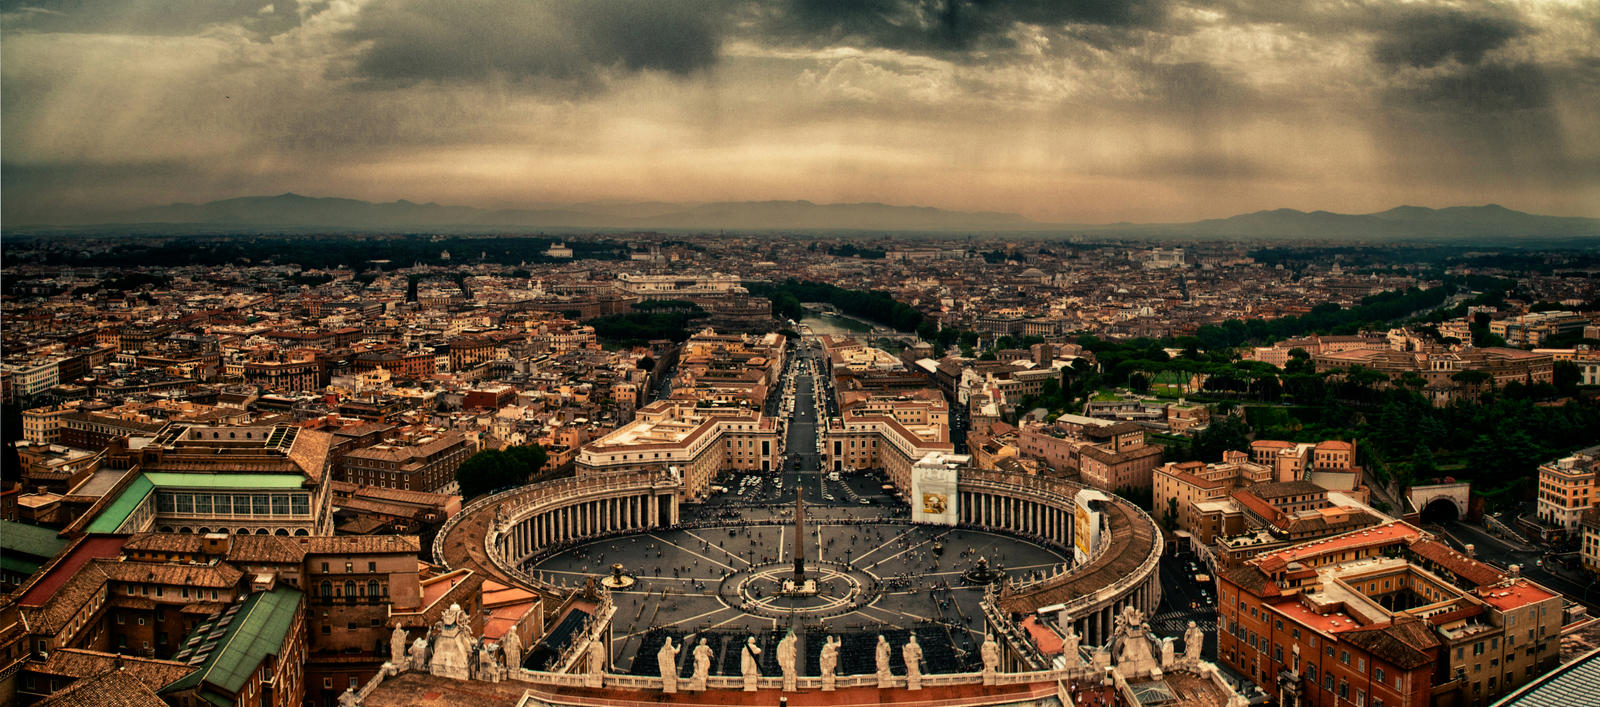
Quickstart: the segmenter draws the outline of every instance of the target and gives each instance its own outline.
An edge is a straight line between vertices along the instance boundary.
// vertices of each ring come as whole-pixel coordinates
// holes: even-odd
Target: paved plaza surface
[[[841,672],[871,672],[872,647],[881,632],[898,648],[914,630],[925,651],[929,673],[975,669],[986,623],[978,606],[986,584],[963,575],[983,560],[1017,580],[1053,572],[1069,563],[1065,552],[1015,537],[976,530],[910,524],[907,506],[890,494],[883,477],[874,471],[822,471],[816,448],[812,363],[803,350],[788,367],[794,378],[794,411],[787,420],[786,453],[781,470],[726,473],[715,481],[718,488],[705,503],[683,505],[681,527],[591,540],[533,560],[526,568],[553,583],[574,585],[611,576],[617,563],[632,584],[611,590],[618,610],[613,620],[613,660],[618,671],[656,675],[655,653],[669,637],[676,645],[705,638],[717,653],[713,673],[738,675],[738,649],[749,635],[769,649],[790,629],[802,635],[801,671],[813,673],[824,634],[842,635]],[[794,579],[797,548],[812,591],[785,592],[784,584]],[[796,495],[805,498],[801,543],[795,543]],[[764,652],[763,671],[775,673],[774,650]]]

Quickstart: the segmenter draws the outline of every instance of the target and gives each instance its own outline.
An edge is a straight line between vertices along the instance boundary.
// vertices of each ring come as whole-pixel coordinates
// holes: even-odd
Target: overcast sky
[[[1278,207],[1366,213],[1402,204],[1442,206],[1490,203],[1549,214],[1600,216],[1600,0],[1469,2],[1370,0],[777,0],[0,0],[0,191],[6,222],[25,223],[71,212],[280,193],[505,207],[567,202],[807,199],[1005,211],[1056,222],[1189,220]]]

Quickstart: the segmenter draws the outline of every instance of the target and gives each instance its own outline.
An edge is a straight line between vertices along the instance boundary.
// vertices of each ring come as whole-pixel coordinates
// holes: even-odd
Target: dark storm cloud
[[[725,11],[721,3],[690,0],[454,0],[447,2],[405,0],[393,3],[375,3],[364,8],[346,39],[364,43],[352,75],[379,84],[500,80],[533,84],[553,82],[581,89],[595,88],[613,71],[637,72],[651,70],[685,76],[716,63]]]
[[[298,4],[292,0],[115,0],[109,1],[77,0],[0,0],[0,8],[7,33],[20,31],[144,35],[190,35],[216,25],[238,25],[252,32],[264,35],[275,35],[300,26]],[[262,12],[263,7],[271,8],[269,12]],[[320,3],[316,10],[327,3]]]
[[[1387,104],[1397,107],[1437,111],[1456,111],[1467,115],[1547,108],[1552,102],[1552,89],[1543,67],[1532,63],[1501,64],[1490,63],[1453,70],[1422,74],[1390,87],[1384,97]]]
[[[1053,30],[1082,25],[1118,27],[1137,26],[1159,21],[1164,13],[1156,0],[1019,0],[1012,2],[992,0],[790,0],[760,7],[758,27],[778,39],[813,46],[841,44],[866,48],[883,48],[923,54],[938,54],[958,59],[965,55],[1012,48],[1017,27],[1027,25]]]
[[[1392,66],[1432,67],[1451,59],[1465,65],[1477,65],[1487,53],[1504,45],[1524,32],[1524,25],[1511,18],[1488,13],[1474,14],[1455,9],[1428,8],[1407,12],[1386,26],[1385,33],[1373,46],[1373,57],[1379,63]]]
[[[1238,107],[1254,97],[1254,93],[1246,86],[1214,66],[1201,62],[1140,64],[1146,86],[1146,96],[1161,105],[1167,111],[1179,114],[1202,114],[1221,109]]]

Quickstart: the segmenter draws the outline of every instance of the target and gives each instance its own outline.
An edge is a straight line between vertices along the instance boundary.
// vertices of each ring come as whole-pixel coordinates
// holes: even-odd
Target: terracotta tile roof
[[[79,679],[66,688],[36,704],[40,705],[82,707],[165,707],[165,702],[149,687],[139,680],[123,671],[109,671],[100,675]]]
[[[305,551],[293,541],[298,538],[288,538],[266,535],[234,535],[226,559],[230,562],[253,564],[294,564],[303,561]]]
[[[1302,480],[1293,480],[1284,482],[1267,482],[1255,484],[1249,487],[1249,491],[1263,499],[1275,499],[1302,495],[1325,496],[1326,492],[1323,488],[1311,482]]]
[[[327,465],[329,451],[336,440],[333,434],[317,430],[302,429],[298,433],[291,448],[288,453],[291,460],[313,481],[322,481]]]
[[[155,583],[176,586],[219,588],[231,587],[238,583],[243,574],[239,569],[227,564],[204,565],[126,561],[96,561],[111,580],[133,583]]]
[[[125,540],[117,537],[87,537],[73,546],[64,554],[60,555],[34,576],[18,603],[23,606],[42,606],[52,599],[59,589],[76,575],[79,569],[95,558],[115,557],[120,553]]]
[[[1479,586],[1493,584],[1505,578],[1504,574],[1490,566],[1472,559],[1457,552],[1448,546],[1438,541],[1424,539],[1412,542],[1408,549],[1419,557],[1447,570],[1465,580]]]
[[[1486,602],[1503,611],[1518,608],[1550,599],[1556,595],[1526,580],[1519,579],[1504,586],[1479,590],[1479,596]]]
[[[193,668],[181,662],[128,655],[122,655],[72,648],[53,651],[46,663],[29,669],[40,673],[73,678],[82,678],[101,675],[118,669],[142,683],[151,690],[156,690],[192,672]]]
[[[21,610],[31,633],[59,634],[72,620],[84,612],[91,599],[104,592],[108,578],[97,563],[89,563],[80,568],[55,591],[42,606],[35,607],[21,606]]]
[[[1407,670],[1418,668],[1431,663],[1433,658],[1423,650],[1410,644],[1408,640],[1412,634],[1394,631],[1392,626],[1385,625],[1352,630],[1340,635],[1344,640],[1366,651],[1370,654],[1396,667]],[[1436,639],[1432,645],[1438,645]]]
[[[420,551],[421,545],[418,536],[381,535],[383,536],[332,536],[285,539],[305,548],[306,554],[361,554],[390,553],[415,554]]]
[[[1221,576],[1231,583],[1257,596],[1267,596],[1279,594],[1277,588],[1268,576],[1255,566],[1246,564],[1238,567],[1224,569]]]

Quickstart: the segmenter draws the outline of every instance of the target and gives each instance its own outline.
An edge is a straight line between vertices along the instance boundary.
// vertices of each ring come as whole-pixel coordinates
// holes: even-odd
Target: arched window
[[[333,590],[331,582],[324,580],[319,584],[319,593],[324,598],[331,598],[333,595]]]
[[[288,537],[290,534],[288,530],[284,528],[277,528],[274,534],[278,536],[284,537]]]
[[[348,580],[344,582],[343,589],[343,595],[346,597],[351,597],[356,596],[357,592],[356,586],[354,582]]]
[[[366,595],[370,598],[379,596],[379,583],[375,580],[368,580],[366,588]]]

